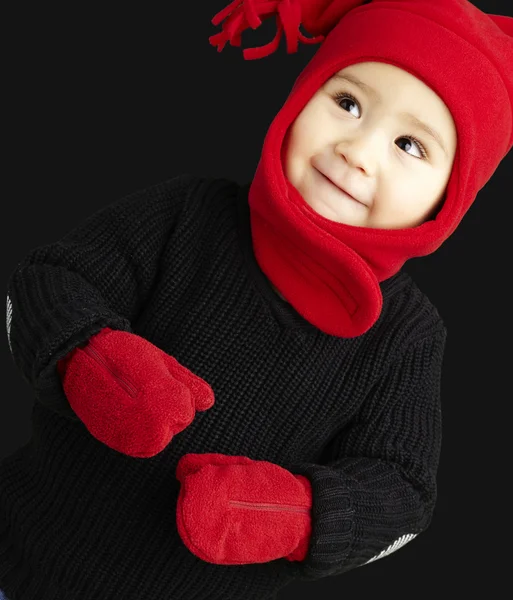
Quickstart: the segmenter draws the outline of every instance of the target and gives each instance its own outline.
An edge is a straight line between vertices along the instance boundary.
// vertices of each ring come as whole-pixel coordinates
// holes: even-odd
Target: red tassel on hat
[[[260,47],[245,49],[242,54],[246,60],[259,59],[274,53],[277,49],[284,30],[287,44],[287,53],[293,53],[297,52],[299,41],[308,44],[315,44],[323,41],[326,36],[320,35],[313,38],[308,38],[301,33],[299,29],[301,22],[301,3],[297,0],[235,0],[213,17],[212,24],[217,25],[226,19],[223,25],[223,31],[210,37],[209,40],[212,45],[218,47],[218,52],[222,51],[227,41],[233,46],[241,46],[241,33],[248,28],[257,29],[262,23],[261,17],[266,18],[276,13],[277,25],[277,32],[273,40],[264,46]]]
[[[288,54],[297,52],[299,40],[307,45],[321,43],[344,14],[356,7],[367,3],[372,0],[235,0],[214,16],[211,22],[216,26],[225,20],[222,26],[223,31],[208,38],[211,44],[218,47],[218,52],[222,51],[227,41],[233,46],[239,47],[241,43],[241,33],[248,28],[257,29],[265,18],[275,14],[277,22],[277,34],[271,42],[261,47],[245,49],[242,54],[246,60],[258,59],[268,56],[277,50],[283,32],[285,32]],[[302,34],[299,30],[300,24],[315,37],[309,38]]]

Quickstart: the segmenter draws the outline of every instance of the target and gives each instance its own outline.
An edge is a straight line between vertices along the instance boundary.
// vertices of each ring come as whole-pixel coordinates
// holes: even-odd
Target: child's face
[[[447,106],[433,90],[413,75],[393,65],[375,62],[353,64],[341,70],[337,74],[355,76],[375,92],[363,90],[355,84],[332,77],[314,95],[290,127],[284,141],[284,163],[285,175],[312,208],[327,219],[355,226],[392,229],[413,227],[422,224],[437,209],[449,180],[456,150],[457,136],[455,124]],[[447,153],[423,130],[409,121],[401,112],[409,112],[440,134]],[[323,176],[327,175],[360,202],[350,199]],[[421,143],[428,157],[422,157],[422,148],[407,136],[415,136]],[[347,97],[349,92],[356,101]]]

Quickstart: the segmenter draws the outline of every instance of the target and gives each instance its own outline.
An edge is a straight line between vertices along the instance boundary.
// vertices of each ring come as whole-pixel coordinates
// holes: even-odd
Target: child
[[[441,438],[440,380],[446,329],[436,309],[401,268],[407,259],[432,253],[450,236],[513,144],[513,19],[485,14],[466,1],[315,0],[264,2],[234,2],[213,20],[227,19],[212,43],[238,45],[242,31],[277,11],[279,33],[285,30],[288,52],[296,52],[300,22],[321,46],[299,77],[265,137],[261,159],[250,185],[184,174],[106,206],[56,243],[34,249],[18,266],[8,282],[7,312],[9,344],[15,364],[34,389],[33,436],[29,444],[0,463],[0,590],[15,600],[202,599],[212,600],[277,598],[277,591],[295,579],[314,580],[342,573],[387,556],[428,528],[434,511]],[[260,58],[277,48],[278,39],[265,49],[244,50],[245,58]]]

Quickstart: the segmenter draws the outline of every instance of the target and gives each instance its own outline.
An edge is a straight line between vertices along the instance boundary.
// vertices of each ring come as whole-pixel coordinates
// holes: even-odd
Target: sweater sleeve
[[[35,392],[36,400],[49,409],[71,420],[78,420],[64,393],[56,367],[58,360],[105,327],[132,332],[131,324],[145,304],[158,274],[159,260],[175,226],[189,189],[198,179],[195,175],[184,174],[131,194],[102,208],[57,242],[35,248],[18,264],[8,280],[7,293],[7,337],[12,356],[23,377]]]
[[[442,330],[410,346],[373,387],[356,416],[328,445],[320,460],[321,464],[297,464],[288,468],[292,473],[306,475],[312,486],[312,532],[307,556],[304,560],[288,563],[298,579],[310,580],[340,574],[392,554],[430,526],[437,494],[436,477],[441,447],[441,372],[447,332],[444,325]]]

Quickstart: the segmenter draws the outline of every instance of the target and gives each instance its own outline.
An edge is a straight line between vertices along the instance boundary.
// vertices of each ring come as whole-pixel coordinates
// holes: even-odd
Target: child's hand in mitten
[[[114,450],[134,457],[145,458],[154,456],[163,450],[175,435],[187,427],[194,419],[196,411],[205,411],[214,405],[214,394],[212,388],[202,379],[183,366],[175,359],[142,337],[129,332],[113,330],[107,327],[90,338],[88,342],[76,348],[56,364],[58,369],[66,396],[73,410],[94,437]]]
[[[221,565],[236,565],[267,562],[281,558],[291,561],[304,561],[308,553],[312,528],[313,489],[309,479],[302,475],[296,475],[277,464],[262,460],[253,460],[248,457],[208,453],[204,454],[186,454],[180,458],[176,470],[176,477],[182,483],[176,509],[177,527],[180,537],[190,551],[204,561]]]

